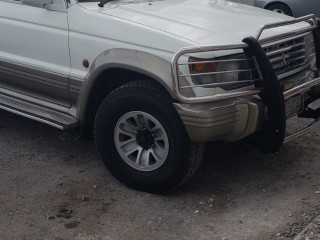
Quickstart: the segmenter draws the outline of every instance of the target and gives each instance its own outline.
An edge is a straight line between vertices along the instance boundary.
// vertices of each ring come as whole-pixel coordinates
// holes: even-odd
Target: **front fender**
[[[87,105],[94,84],[99,75],[103,72],[109,69],[115,68],[133,71],[146,76],[155,80],[163,86],[174,99],[176,98],[173,92],[172,83],[172,74],[171,65],[170,61],[148,53],[136,50],[126,49],[112,49],[103,52],[96,58],[91,67],[83,83],[79,98],[77,102],[77,118],[81,121],[84,119]],[[114,81],[114,79],[105,79],[105,81]]]

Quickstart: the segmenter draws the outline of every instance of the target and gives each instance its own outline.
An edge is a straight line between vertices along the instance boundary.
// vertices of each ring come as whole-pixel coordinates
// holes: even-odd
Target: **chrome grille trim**
[[[307,35],[275,44],[270,45],[263,48],[271,63],[275,72],[279,79],[294,73],[299,69],[303,69],[309,67],[312,57],[309,53],[311,53],[314,47],[314,41],[308,39],[312,38],[308,35],[312,33],[308,33]]]
[[[275,51],[269,52],[266,50],[265,49],[266,54],[268,57],[271,56],[278,54],[284,53],[291,50],[292,48],[306,45],[303,43],[299,43],[301,44],[296,44],[292,46],[284,48],[285,49],[280,49]]]

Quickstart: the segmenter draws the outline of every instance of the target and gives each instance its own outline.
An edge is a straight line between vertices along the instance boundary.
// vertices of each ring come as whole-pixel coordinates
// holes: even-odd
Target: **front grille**
[[[315,54],[315,50],[313,36],[310,32],[308,35],[294,39],[264,47],[263,48],[271,63],[276,74],[280,78],[284,74],[303,69],[304,67],[308,67],[312,60]]]

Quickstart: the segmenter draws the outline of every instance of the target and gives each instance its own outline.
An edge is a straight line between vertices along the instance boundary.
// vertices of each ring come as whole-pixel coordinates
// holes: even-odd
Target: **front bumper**
[[[192,141],[199,142],[221,141],[226,142],[232,142],[237,141],[263,130],[264,122],[268,118],[266,106],[264,102],[260,97],[248,96],[247,97],[237,98],[223,101],[197,104],[173,103]],[[306,112],[309,112],[307,106],[320,98],[320,78],[315,78],[310,81],[284,92],[284,98],[285,100],[300,94],[304,94],[306,96],[304,102],[305,112],[299,113],[299,117],[315,118],[315,121],[309,125],[291,134],[285,136],[284,142],[287,142],[313,129],[316,125],[320,123],[318,113],[319,115],[319,109],[315,109],[313,114],[309,114],[306,117]]]
[[[264,113],[265,105],[263,101],[252,97],[245,98],[230,100],[217,103],[190,104],[176,103],[174,105],[181,118],[192,141],[199,142],[220,141],[231,142],[239,140],[248,136],[259,130]]]
[[[307,80],[300,79],[299,72],[292,73],[291,78],[296,78],[298,84],[289,89],[280,85],[284,80],[279,81],[278,77],[275,73],[272,65],[261,45],[266,44],[300,35],[305,33],[312,32],[316,43],[315,46],[317,63],[316,66],[320,70],[320,29],[314,14],[301,18],[289,21],[262,26],[255,37],[250,37],[243,39],[243,44],[234,44],[214,46],[204,46],[181,49],[174,57],[172,62],[174,83],[173,84],[175,93],[181,103],[175,103],[175,106],[187,130],[191,139],[198,142],[215,141],[225,141],[229,142],[238,140],[253,134],[257,135],[256,141],[256,145],[258,149],[264,152],[274,152],[279,151],[283,143],[300,135],[311,129],[319,122],[320,114],[320,108],[314,111],[306,107],[311,103],[319,98],[320,81],[318,70],[314,70],[312,77],[307,76]],[[180,74],[179,67],[187,63],[180,63],[179,59],[183,56],[194,53],[213,51],[221,51],[234,50],[236,49],[242,49],[247,59],[256,61],[255,65],[259,67],[260,73],[255,75],[255,80],[254,84],[255,88],[247,90],[240,89],[232,92],[227,92],[211,95],[189,96],[182,90],[193,88],[217,87],[218,83],[203,85],[195,85],[185,86],[181,79],[192,75]],[[288,108],[287,101],[291,98],[300,99],[300,96],[307,96],[306,100],[298,100],[303,103],[305,108],[299,116],[302,117],[315,118],[314,123],[290,135],[286,135],[286,127]],[[279,34],[278,36],[270,37],[259,40],[264,30],[275,28],[298,23],[308,21],[311,25],[288,33]],[[282,64],[287,64],[284,55]]]

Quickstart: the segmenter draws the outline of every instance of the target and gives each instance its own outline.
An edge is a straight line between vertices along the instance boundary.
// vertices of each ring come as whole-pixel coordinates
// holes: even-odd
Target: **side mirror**
[[[20,0],[21,3],[25,5],[41,8],[43,8],[52,11],[58,11],[65,12],[66,10],[66,4],[64,0]]]
[[[25,5],[36,7],[43,8],[45,8],[46,5],[49,5],[53,3],[53,0],[20,0],[21,3]]]

